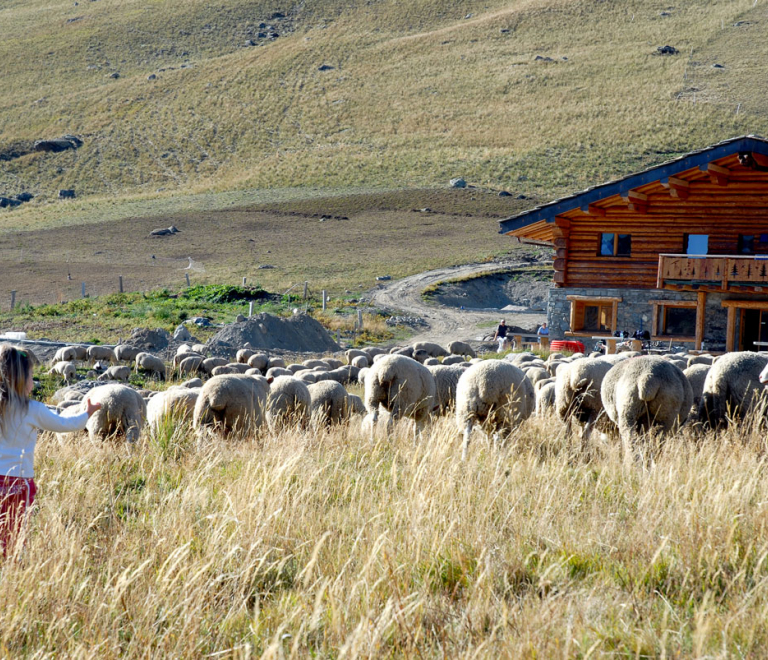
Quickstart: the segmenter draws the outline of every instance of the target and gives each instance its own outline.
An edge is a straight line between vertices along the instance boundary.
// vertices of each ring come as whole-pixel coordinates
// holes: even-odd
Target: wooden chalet
[[[768,350],[768,140],[752,135],[731,139],[630,176],[595,187],[501,221],[501,233],[554,248],[554,287],[550,291],[548,315],[553,338],[607,336],[619,331],[649,330],[653,339],[688,344],[697,349],[722,350]]]

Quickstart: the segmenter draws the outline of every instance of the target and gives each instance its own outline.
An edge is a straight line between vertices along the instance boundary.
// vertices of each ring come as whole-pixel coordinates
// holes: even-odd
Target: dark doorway
[[[768,309],[764,310],[758,309],[744,309],[741,319],[741,350],[750,351],[768,350]],[[766,345],[755,345],[755,342],[766,342]]]

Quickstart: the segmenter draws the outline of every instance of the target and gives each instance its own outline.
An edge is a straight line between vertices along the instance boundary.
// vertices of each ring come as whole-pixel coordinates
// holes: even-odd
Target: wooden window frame
[[[652,319],[652,331],[651,336],[653,341],[674,341],[690,343],[694,343],[697,350],[700,350],[703,339],[705,319],[706,292],[699,292],[696,300],[685,301],[667,300],[652,300],[648,301],[652,306],[653,310]],[[682,336],[658,334],[660,314],[666,315],[664,310],[669,307],[684,308],[692,308],[696,310],[695,333],[693,336]]]
[[[622,302],[622,298],[610,297],[586,296],[572,295],[565,298],[571,303],[570,314],[570,331],[565,332],[565,336],[586,337],[599,336],[612,337],[617,330],[618,303]],[[606,332],[583,330],[584,311],[585,307],[590,306],[607,306],[611,305],[610,322],[610,330]]]
[[[600,232],[598,236],[598,245],[597,256],[602,257],[617,257],[628,258],[632,256],[631,243],[631,238],[632,234],[628,233],[610,232]],[[606,234],[613,234],[613,253],[609,255],[602,254],[602,246],[603,242],[602,237]],[[625,236],[629,237],[630,243],[630,251],[626,254],[618,254],[618,245],[620,236]]]

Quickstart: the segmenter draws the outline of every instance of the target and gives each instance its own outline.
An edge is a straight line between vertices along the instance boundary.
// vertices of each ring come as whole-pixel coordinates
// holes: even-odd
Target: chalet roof
[[[752,152],[768,156],[768,140],[756,135],[747,135],[729,139],[697,151],[692,152],[637,173],[589,188],[583,191],[551,202],[500,221],[500,234],[509,234],[538,222],[554,223],[555,216],[579,208],[587,208],[589,204],[616,195],[626,195],[629,190],[660,180],[664,183],[670,177],[676,176],[685,171],[706,166],[712,162],[742,152]]]

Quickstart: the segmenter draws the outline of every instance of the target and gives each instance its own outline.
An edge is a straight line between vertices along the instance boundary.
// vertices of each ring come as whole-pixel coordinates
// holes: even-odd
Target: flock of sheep
[[[731,353],[720,356],[676,354],[649,356],[634,352],[566,356],[553,352],[545,360],[532,353],[513,353],[502,359],[481,360],[466,342],[453,342],[446,348],[424,341],[405,348],[347,350],[344,361],[334,358],[310,359],[294,365],[246,347],[237,352],[235,363],[218,357],[207,357],[205,345],[181,345],[170,366],[155,356],[124,344],[113,349],[101,346],[60,348],[50,371],[71,382],[75,377],[75,360],[89,360],[100,373],[97,380],[113,382],[92,388],[87,396],[103,406],[89,421],[88,430],[92,438],[122,434],[134,442],[145,424],[157,428],[164,420],[190,418],[197,434],[213,433],[223,435],[253,431],[265,426],[275,432],[284,427],[339,424],[355,415],[365,415],[363,427],[372,439],[380,421],[389,425],[401,418],[413,419],[416,436],[436,416],[455,415],[458,432],[463,435],[462,458],[466,457],[473,429],[477,427],[498,440],[532,415],[559,415],[571,436],[577,428],[585,449],[594,429],[619,435],[628,455],[640,453],[639,435],[655,426],[668,433],[686,423],[697,428],[717,428],[758,407],[768,374],[768,356],[755,353]],[[164,380],[170,373],[181,382],[161,392],[140,391],[115,381],[128,381],[132,365],[136,370]],[[58,407],[79,413],[86,392],[69,388]],[[353,383],[364,385],[364,400],[346,390]]]

